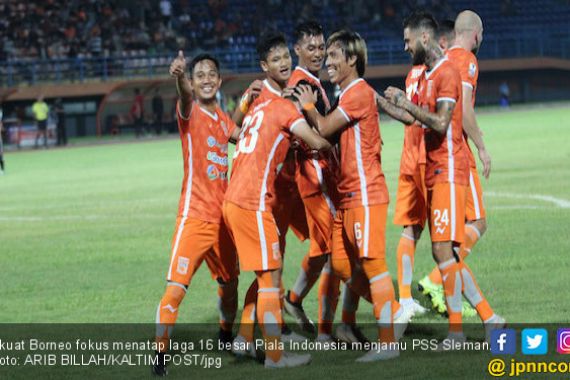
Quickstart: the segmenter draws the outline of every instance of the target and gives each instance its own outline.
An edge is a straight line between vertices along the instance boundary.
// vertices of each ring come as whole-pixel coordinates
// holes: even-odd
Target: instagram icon
[[[557,352],[561,354],[570,354],[570,329],[568,328],[564,328],[562,329],[558,329],[557,334]]]

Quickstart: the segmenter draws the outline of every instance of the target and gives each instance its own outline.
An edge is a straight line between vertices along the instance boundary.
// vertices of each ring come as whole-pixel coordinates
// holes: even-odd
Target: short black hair
[[[422,10],[414,12],[405,19],[403,23],[403,27],[415,30],[420,29],[424,29],[428,31],[435,37],[438,30],[438,24],[436,20],[433,15],[429,13]]]
[[[271,50],[275,47],[279,46],[283,46],[287,47],[287,42],[284,34],[277,32],[271,31],[263,34],[258,38],[257,47],[256,45],[258,55],[260,61],[266,61],[268,55]]]
[[[453,40],[455,36],[455,21],[450,19],[445,19],[447,20],[440,21],[438,26],[437,35],[438,38],[445,35],[449,38],[451,36]]]
[[[294,33],[295,42],[298,42],[306,36],[315,36],[324,35],[323,26],[314,20],[309,20],[301,23],[296,26]]]
[[[207,53],[203,53],[198,55],[193,58],[189,65],[190,77],[192,77],[195,67],[198,63],[202,61],[209,60],[213,62],[219,75],[220,73],[220,68],[219,61],[213,56]]]

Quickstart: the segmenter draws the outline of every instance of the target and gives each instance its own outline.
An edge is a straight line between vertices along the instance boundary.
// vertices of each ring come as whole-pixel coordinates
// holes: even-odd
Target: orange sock
[[[272,286],[271,272],[257,272],[257,278],[259,283],[257,313],[257,317],[265,342],[266,352],[266,357],[270,359],[274,362],[278,362],[281,359],[282,351],[279,346],[281,339],[281,333],[282,317],[279,299],[279,295],[280,289]]]
[[[244,337],[247,342],[252,342],[254,334],[254,328],[256,312],[256,308],[258,287],[258,282],[256,278],[254,280],[248,289],[246,293],[240,324],[238,335]]]
[[[322,257],[310,257],[308,252],[302,260],[301,268],[295,284],[289,293],[289,298],[292,303],[301,303],[304,298],[312,288],[319,277],[325,262]]]
[[[470,254],[472,247],[476,244],[480,237],[480,233],[476,227],[472,225],[467,224],[465,227],[465,241],[461,245],[459,251],[459,255],[462,260],[466,258]],[[442,283],[440,272],[436,265],[429,276],[432,283],[441,285]]]
[[[225,331],[232,331],[233,326],[237,310],[238,303],[237,290],[238,281],[237,278],[226,283],[219,282],[218,293],[218,309],[220,317],[220,328]]]
[[[393,315],[392,306],[395,301],[395,293],[390,274],[389,274],[385,259],[381,258],[375,259],[364,259],[362,263],[363,268],[369,280],[372,301],[373,301],[374,314],[378,324],[378,341],[387,343],[395,341],[393,325]]]
[[[169,283],[161,300],[158,306],[157,312],[156,329],[156,335],[155,340],[159,347],[159,352],[166,352],[169,344],[171,334],[178,315],[179,306],[183,299],[186,293],[186,288],[180,284]]]
[[[494,312],[478,286],[474,276],[472,272],[463,259],[460,263],[461,277],[462,279],[464,296],[477,311],[482,321],[486,322],[494,316]]]
[[[470,254],[471,250],[476,243],[480,239],[481,235],[478,229],[474,225],[466,224],[465,229],[465,241],[461,244],[459,254],[462,260],[466,258]]]
[[[462,332],[462,283],[460,273],[460,267],[454,257],[438,265],[443,279],[444,294],[445,294],[447,310],[449,317],[449,332]]]
[[[322,270],[319,284],[318,295],[319,306],[318,311],[318,334],[332,334],[332,327],[338,302],[340,278],[331,272],[331,267],[330,256]]]
[[[414,238],[402,233],[398,246],[397,251],[398,275],[399,297],[400,299],[405,298],[412,298],[411,287],[414,263],[415,247],[415,242]]]
[[[346,283],[343,290],[342,323],[349,324],[356,324],[356,314],[358,307],[360,298]]]

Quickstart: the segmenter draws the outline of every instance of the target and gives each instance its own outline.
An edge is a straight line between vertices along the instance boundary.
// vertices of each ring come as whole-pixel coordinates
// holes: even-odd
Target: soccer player
[[[261,66],[267,75],[263,85],[276,96],[265,95],[262,91],[248,109],[236,147],[230,184],[226,194],[223,209],[224,217],[236,246],[241,270],[255,271],[257,282],[257,305],[255,309],[265,342],[265,368],[291,367],[306,364],[310,361],[310,355],[300,355],[284,352],[281,343],[281,332],[282,318],[280,298],[282,259],[278,228],[272,212],[276,199],[275,180],[287,154],[292,136],[299,138],[315,150],[330,149],[330,144],[311,129],[300,112],[291,100],[282,98],[280,92],[285,86],[290,74],[291,58],[285,39],[281,34],[266,36],[259,41],[258,46]]]
[[[172,249],[167,277],[167,287],[156,311],[156,341],[159,345],[158,364],[153,365],[153,372],[158,375],[166,375],[164,356],[179,309],[194,274],[204,259],[214,279],[219,283],[220,340],[226,342],[231,341],[233,323],[237,309],[237,281],[239,273],[235,248],[222,219],[222,201],[228,185],[228,140],[237,138],[239,130],[228,115],[223,112],[216,102],[216,94],[221,85],[218,60],[207,54],[197,56],[190,62],[190,81],[186,76],[186,61],[181,50],[170,66],[170,74],[175,78],[178,92],[177,117],[184,163],[184,176],[177,220],[172,243]]]
[[[336,212],[335,199],[336,182],[335,178],[338,162],[332,150],[316,158],[309,149],[297,149],[296,154],[297,163],[296,172],[297,185],[304,205],[310,236],[310,247],[302,262],[300,272],[292,289],[288,291],[284,301],[285,311],[296,318],[298,324],[307,332],[314,332],[313,322],[307,317],[301,303],[321,275],[318,293],[318,341],[332,341],[332,325],[338,300],[340,279],[330,272],[330,254],[332,247],[332,231],[333,219]],[[322,26],[314,21],[306,21],[296,26],[294,51],[298,57],[298,64],[287,83],[290,88],[300,83],[309,84],[318,91],[317,108],[321,114],[326,114],[330,109],[330,102],[319,78],[319,73],[324,62],[325,52],[325,40]],[[359,340],[355,337],[361,336],[355,325],[355,309],[353,312],[343,311],[343,317],[349,321],[338,328],[344,340]],[[349,305],[358,301],[357,296],[349,288],[347,296]]]
[[[420,305],[418,301],[412,298],[411,287],[416,246],[419,240],[425,224],[427,214],[426,205],[425,170],[426,158],[422,127],[413,123],[405,126],[404,131],[404,140],[401,158],[394,219],[394,223],[403,227],[397,250],[399,302],[411,315],[421,315],[426,313],[427,309]],[[406,78],[406,96],[408,100],[418,104],[418,83],[425,70],[422,60],[413,61],[413,65]],[[398,120],[401,110],[382,97],[377,98],[381,109]]]
[[[491,167],[491,158],[486,149],[481,131],[478,126],[475,115],[474,108],[478,74],[478,64],[476,54],[482,41],[483,26],[480,17],[472,11],[463,11],[458,15],[455,25],[457,25],[456,34],[454,45],[447,50],[447,56],[450,62],[454,65],[461,75],[462,89],[463,132],[465,136],[464,140],[469,160],[469,181],[466,202],[466,211],[465,240],[459,250],[459,254],[463,260],[468,256],[476,242],[480,239],[487,229],[485,209],[483,203],[482,188],[473,154],[467,142],[467,138],[471,139],[477,148],[479,157],[483,165],[483,175],[488,178]],[[429,294],[435,309],[442,313],[446,311],[441,289],[442,280],[438,270],[434,268],[431,273],[420,281],[424,294]],[[473,310],[463,306],[463,314],[471,313],[475,314]]]
[[[291,74],[292,59],[284,36],[280,34],[267,34],[259,39],[258,50],[261,68],[266,74],[266,78],[262,81],[254,81],[249,87],[241,98],[239,107],[234,113],[233,119],[239,125],[243,124],[244,118],[251,108],[272,99],[281,98]],[[285,251],[285,237],[288,227],[293,224],[292,228],[296,235],[303,241],[305,232],[303,231],[301,218],[293,217],[294,210],[298,210],[295,203],[297,199],[297,187],[294,181],[295,172],[293,151],[289,150],[276,178],[275,195],[279,200],[274,202],[272,210],[279,232],[279,246],[282,256]],[[238,334],[232,347],[232,352],[237,355],[245,355],[257,358],[256,351],[253,343],[256,304],[258,289],[258,281],[254,280],[246,293]],[[306,338],[290,330],[287,325],[283,322],[281,338],[285,341],[305,341]],[[284,290],[281,284],[280,301],[283,307]],[[298,198],[300,208],[303,205]]]
[[[328,138],[340,132],[340,169],[338,181],[338,190],[340,198],[339,210],[335,216],[333,230],[332,265],[334,272],[364,297],[368,291],[373,304],[374,315],[378,325],[378,341],[386,344],[379,350],[373,349],[357,360],[363,362],[390,359],[400,355],[396,342],[393,319],[405,313],[395,299],[394,289],[385,258],[385,233],[388,203],[388,193],[381,165],[381,140],[378,114],[374,91],[363,78],[367,62],[366,44],[359,34],[348,30],[340,30],[330,36],[326,43],[327,53],[326,66],[331,82],[339,85],[341,90],[337,108],[324,117],[314,107],[314,95],[306,86],[297,94],[312,125],[316,125],[321,135]]]
[[[463,139],[462,116],[462,88],[460,74],[451,62],[443,55],[435,37],[438,25],[432,15],[418,11],[404,21],[404,38],[405,48],[412,56],[414,62],[423,62],[426,67],[418,85],[418,104],[409,101],[402,90],[390,86],[384,93],[388,100],[406,112],[402,114],[402,121],[409,125],[418,122],[423,126],[426,151],[426,169],[425,182],[427,190],[427,207],[433,255],[442,276],[449,318],[449,334],[445,340],[452,343],[466,341],[462,329],[461,301],[463,293],[476,309],[485,325],[487,337],[491,330],[504,325],[504,319],[494,313],[477,285],[473,274],[467,265],[453,250],[464,241],[465,201],[469,179],[469,165],[466,146]]]

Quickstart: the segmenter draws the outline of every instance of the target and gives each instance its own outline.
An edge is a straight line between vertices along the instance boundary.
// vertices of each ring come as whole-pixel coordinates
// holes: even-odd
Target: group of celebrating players
[[[357,360],[365,362],[394,358],[399,355],[398,342],[412,316],[427,312],[411,295],[414,251],[427,221],[436,265],[431,274],[419,281],[420,289],[431,298],[434,308],[449,316],[449,334],[442,343],[463,343],[462,314],[474,310],[463,305],[464,296],[483,322],[487,333],[506,324],[504,319],[495,313],[483,295],[465,259],[486,228],[480,181],[467,138],[475,143],[487,178],[491,162],[473,111],[478,73],[476,53],[481,43],[483,27],[480,17],[470,10],[459,13],[454,25],[438,24],[429,13],[415,12],[403,22],[405,50],[410,53],[414,64],[406,78],[406,91],[389,86],[381,96],[363,78],[367,64],[366,44],[359,34],[345,29],[335,32],[325,41],[323,29],[317,22],[304,22],[296,28],[294,49],[299,64],[293,71],[290,51],[283,35],[272,33],[258,39],[259,60],[266,79],[252,82],[232,117],[222,112],[215,99],[222,82],[218,61],[208,54],[193,58],[186,76],[187,63],[181,51],[171,64],[170,73],[175,79],[178,92],[177,116],[184,161],[184,178],[165,291],[156,311],[158,359],[164,358],[180,306],[194,273],[204,259],[218,285],[221,342],[231,342],[234,354],[258,357],[253,340],[256,320],[264,339],[265,368],[291,367],[310,363],[311,355],[286,352],[280,342],[307,339],[291,331],[283,321],[282,310],[291,314],[304,331],[315,333],[315,326],[305,313],[301,303],[319,278],[317,341],[332,342],[334,338],[349,342],[366,340],[356,325],[355,316],[360,297],[372,304],[382,349],[372,349]],[[399,297],[398,302],[386,262],[385,237],[389,197],[381,163],[380,111],[405,124],[394,224],[404,227],[397,250]],[[293,288],[285,294],[282,278],[285,237],[289,227],[301,240],[310,239],[310,245]],[[254,271],[256,277],[246,293],[238,334],[234,339],[232,330],[238,307],[237,282],[239,271]],[[318,76],[324,62],[330,81],[341,90],[332,108]],[[333,336],[333,323],[342,281],[344,285],[342,321]],[[228,142],[236,143],[231,175],[228,182]],[[164,359],[153,365],[155,375],[167,375]]]

